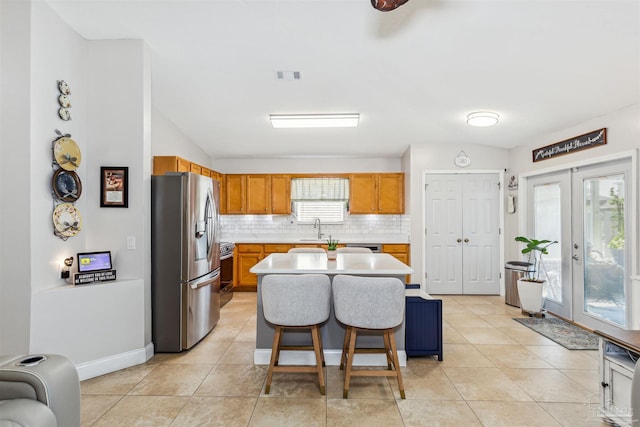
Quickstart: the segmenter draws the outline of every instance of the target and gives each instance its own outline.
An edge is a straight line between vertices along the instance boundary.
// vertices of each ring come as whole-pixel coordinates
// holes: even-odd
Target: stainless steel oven
[[[230,242],[220,242],[220,274],[221,278],[220,291],[220,306],[223,306],[233,298],[233,257],[235,245]]]

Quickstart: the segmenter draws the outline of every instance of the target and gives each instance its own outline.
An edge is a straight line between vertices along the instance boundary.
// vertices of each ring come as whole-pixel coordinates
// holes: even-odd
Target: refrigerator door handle
[[[204,280],[196,282],[190,284],[191,289],[197,289],[206,286],[210,285],[211,283],[215,281],[219,278],[221,273],[219,269],[217,269],[212,275],[208,276],[207,276],[206,280]]]

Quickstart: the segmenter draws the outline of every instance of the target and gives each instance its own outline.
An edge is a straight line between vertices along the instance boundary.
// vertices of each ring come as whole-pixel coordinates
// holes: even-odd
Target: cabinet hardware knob
[[[572,257],[573,260],[577,261],[579,260],[579,256],[576,254],[575,253]]]
[[[468,237],[467,239],[466,237],[464,240],[465,243],[468,243],[469,241]]]
[[[609,386],[609,384],[603,381],[602,383],[601,381],[601,385],[604,389],[605,388]]]
[[[458,243],[462,242],[462,240],[463,239],[459,238],[456,240]]]

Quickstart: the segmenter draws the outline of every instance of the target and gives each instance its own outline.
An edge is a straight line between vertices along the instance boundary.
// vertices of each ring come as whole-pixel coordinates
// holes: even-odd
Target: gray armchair
[[[0,427],[36,426],[41,427],[78,427],[80,423],[80,385],[78,376],[75,366],[65,357],[58,355],[25,355],[21,356],[0,356]]]

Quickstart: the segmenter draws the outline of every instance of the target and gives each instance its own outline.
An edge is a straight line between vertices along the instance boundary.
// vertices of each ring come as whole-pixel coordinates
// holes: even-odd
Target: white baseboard
[[[123,369],[143,363],[150,359],[154,354],[154,347],[152,342],[145,346],[145,347],[113,355],[103,358],[83,363],[76,365],[79,377],[81,381]]]
[[[315,365],[315,357],[312,351],[281,351],[279,361],[279,365]],[[385,354],[356,354],[353,361],[353,366],[385,366],[387,363]],[[326,349],[323,351],[325,359],[325,365],[330,366],[340,366],[341,350]],[[254,364],[259,365],[270,365],[271,349],[256,349],[254,352]],[[406,352],[403,350],[398,350],[398,357],[400,366],[406,366]]]

